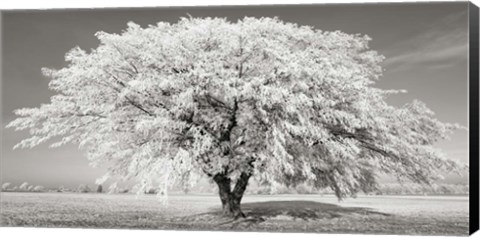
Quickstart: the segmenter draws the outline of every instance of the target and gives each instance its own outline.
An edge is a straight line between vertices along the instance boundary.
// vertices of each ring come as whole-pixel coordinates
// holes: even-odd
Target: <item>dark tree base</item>
[[[231,217],[235,219],[244,218],[247,216],[242,212],[240,203],[244,193],[247,186],[250,175],[246,174],[247,173],[242,173],[237,182],[233,190],[231,190],[231,179],[223,175],[215,175],[213,180],[217,183],[219,190],[219,194],[222,205],[222,214],[225,216]]]

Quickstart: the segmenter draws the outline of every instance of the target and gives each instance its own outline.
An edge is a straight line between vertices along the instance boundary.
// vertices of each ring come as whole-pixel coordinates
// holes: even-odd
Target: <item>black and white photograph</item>
[[[478,109],[473,126],[470,108],[472,71],[471,60],[476,60],[476,84],[478,88],[478,8],[469,1],[452,2],[358,3],[189,6],[71,9],[14,9],[1,11],[2,111],[0,226],[10,227],[208,231],[341,234],[466,236],[472,232],[470,200],[471,184],[478,186],[478,167],[471,166],[471,155],[478,165]],[[476,35],[476,59],[471,57],[472,33]],[[476,11],[477,26],[473,33],[469,20]],[[476,133],[476,153],[471,153],[472,133]]]

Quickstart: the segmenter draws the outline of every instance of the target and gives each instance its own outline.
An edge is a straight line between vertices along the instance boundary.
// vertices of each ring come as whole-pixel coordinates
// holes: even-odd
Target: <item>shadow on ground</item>
[[[386,217],[391,215],[389,214],[378,212],[368,208],[356,207],[344,207],[333,204],[329,204],[311,201],[270,201],[266,202],[262,202],[246,203],[242,204],[242,209],[247,217],[237,220],[222,216],[222,212],[220,208],[215,208],[210,212],[193,215],[181,218],[183,223],[209,223],[214,226],[235,228],[240,227],[248,227],[268,221],[280,222],[301,220],[300,221],[322,220],[326,221],[344,217],[351,218],[378,217]]]
[[[271,218],[286,218],[307,220],[322,219],[329,219],[355,215],[356,216],[365,216],[376,215],[389,216],[389,214],[378,212],[368,208],[356,207],[344,207],[333,204],[329,204],[311,201],[272,201],[268,202],[246,203],[242,205],[242,209],[247,216],[254,218],[270,219]]]

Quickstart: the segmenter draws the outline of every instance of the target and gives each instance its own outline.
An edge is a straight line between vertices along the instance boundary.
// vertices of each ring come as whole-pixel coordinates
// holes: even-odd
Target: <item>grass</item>
[[[387,196],[364,196],[339,202],[333,196],[307,195],[252,195],[244,197],[242,207],[248,218],[235,221],[220,216],[219,198],[213,195],[170,195],[167,205],[162,205],[155,196],[138,196],[126,194],[121,195],[57,193],[1,193],[1,226],[114,228],[205,230],[256,231],[283,232],[352,233],[393,234],[452,235],[468,235],[468,197],[453,196],[449,197],[439,196],[432,197],[414,196],[405,197]]]

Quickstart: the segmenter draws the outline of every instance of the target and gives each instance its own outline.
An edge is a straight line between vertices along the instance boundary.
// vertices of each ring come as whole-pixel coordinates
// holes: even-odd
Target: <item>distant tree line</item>
[[[4,192],[10,191],[15,192],[45,192],[46,189],[43,186],[39,185],[35,185],[37,186],[32,185],[27,182],[22,183],[20,186],[13,186],[11,183],[7,182],[2,185],[1,191]]]
[[[406,183],[402,184],[396,183],[386,183],[384,184],[379,184],[378,188],[375,192],[365,193],[368,195],[465,195],[469,194],[469,184],[434,184],[430,186],[424,186],[412,183]],[[302,184],[289,186],[285,185],[267,186],[252,182],[247,193],[251,195],[263,195],[286,194],[334,194],[330,189],[316,189],[310,186]],[[98,185],[95,190],[88,185],[84,184],[79,185],[77,189],[71,189],[61,186],[55,189],[48,189],[40,185],[33,185],[25,182],[18,186],[14,186],[12,183],[6,182],[1,187],[1,192],[50,192],[73,193],[101,193],[105,192],[102,185]],[[210,193],[216,191],[217,186],[205,184],[189,190],[188,191],[192,193]],[[129,193],[133,191],[127,188],[115,187],[110,189],[109,193]],[[144,192],[144,194],[162,194],[160,189],[151,187]],[[181,189],[186,193],[185,190]]]
[[[11,182],[7,182],[2,184],[1,191],[4,192],[62,192],[60,193],[67,192],[89,193],[93,193],[94,191],[89,185],[83,184],[79,185],[78,188],[74,189],[67,188],[62,185],[57,188],[45,188],[44,186],[38,185],[34,185],[27,183],[29,182],[24,182],[20,185],[18,186],[14,186]],[[102,185],[98,185],[96,189],[97,194],[98,193],[102,193],[103,189]]]

